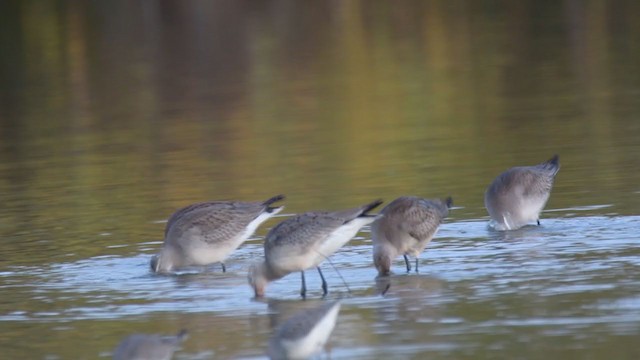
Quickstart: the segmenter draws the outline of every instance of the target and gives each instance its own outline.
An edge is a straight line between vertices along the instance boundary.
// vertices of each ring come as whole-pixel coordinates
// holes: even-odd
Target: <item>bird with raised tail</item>
[[[135,334],[128,336],[120,342],[113,353],[113,360],[170,360],[175,352],[180,346],[187,336],[187,331],[183,330],[174,336],[167,336],[152,334]]]
[[[170,217],[165,228],[165,237],[162,249],[159,254],[153,256],[150,264],[153,271],[163,273],[170,272],[185,266],[201,266],[221,262],[223,272],[227,270],[223,261],[247,239],[253,234],[259,225],[282,210],[283,206],[275,207],[271,205],[284,199],[284,195],[278,195],[264,201],[258,202],[216,201],[193,204],[179,210]]]
[[[560,168],[558,155],[554,155],[551,159],[538,165],[513,167],[502,173],[493,181],[485,192],[484,203],[491,217],[490,226],[498,230],[512,230],[520,228],[528,224],[536,223],[540,226],[539,216],[549,199],[556,175]]]
[[[327,284],[319,265],[356,235],[362,227],[369,224],[378,217],[367,213],[381,204],[382,200],[377,200],[369,204],[353,209],[331,212],[308,212],[283,221],[276,226],[267,234],[264,244],[265,260],[250,267],[248,278],[256,297],[264,296],[265,288],[269,282],[279,279],[293,272],[301,272],[302,285],[301,290],[301,297],[306,297],[306,284],[304,272],[308,268],[316,267],[322,281],[323,296],[327,294]]]
[[[267,354],[271,360],[298,360],[307,359],[322,352],[322,351],[334,328],[341,305],[339,301],[336,301],[327,303],[315,308],[298,312],[284,322],[276,331],[269,341]]]
[[[415,257],[415,271],[418,272],[418,264],[419,256],[433,238],[440,225],[447,216],[453,202],[451,196],[444,200],[438,199],[426,199],[409,196],[404,196],[396,199],[383,208],[380,212],[382,216],[372,224],[373,260],[379,275],[389,275],[393,260],[399,255],[403,255],[408,273],[412,269],[408,257],[410,255]]]

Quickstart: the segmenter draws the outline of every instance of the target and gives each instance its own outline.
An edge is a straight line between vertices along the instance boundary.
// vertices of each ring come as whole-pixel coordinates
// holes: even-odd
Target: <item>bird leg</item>
[[[381,293],[382,297],[383,295],[384,297],[390,288],[390,284],[391,285],[389,282]]]
[[[319,266],[318,265],[317,269],[322,281],[323,298],[324,297],[328,294],[327,284],[322,272]]]
[[[410,272],[411,270],[411,266],[408,258],[406,254],[403,255],[405,261],[407,272]]]
[[[540,226],[540,221],[541,220],[537,219],[537,225]]]
[[[416,273],[420,272],[418,270],[419,259],[418,256],[416,256],[415,263],[415,271]]]
[[[300,293],[303,299],[307,298],[306,297],[306,282],[305,278],[304,271],[301,271],[301,278],[302,282],[301,291]]]
[[[226,271],[226,267],[224,263],[221,263],[223,273],[227,272]]]

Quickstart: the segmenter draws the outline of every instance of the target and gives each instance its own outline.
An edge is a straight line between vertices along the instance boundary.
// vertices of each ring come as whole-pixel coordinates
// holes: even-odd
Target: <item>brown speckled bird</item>
[[[159,254],[153,256],[151,260],[151,269],[156,272],[170,272],[181,267],[197,265],[206,265],[221,261],[223,270],[226,271],[224,260],[247,239],[253,234],[259,225],[282,210],[284,207],[271,207],[273,203],[285,199],[282,194],[261,202],[217,201],[194,204],[181,209],[174,213],[167,222],[163,247]]]
[[[409,196],[405,196],[396,199],[383,208],[381,212],[382,216],[372,224],[372,238],[374,247],[373,254],[374,264],[380,275],[389,275],[392,261],[399,255],[403,255],[408,273],[412,269],[407,255],[416,257],[415,271],[418,272],[418,258],[420,254],[427,246],[435,234],[439,226],[447,215],[452,203],[452,197],[442,200],[438,199],[432,200]]]

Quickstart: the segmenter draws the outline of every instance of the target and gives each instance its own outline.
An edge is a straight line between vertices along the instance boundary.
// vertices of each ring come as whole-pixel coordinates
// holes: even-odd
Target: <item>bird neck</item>
[[[391,264],[394,258],[398,256],[398,252],[396,248],[389,244],[376,244],[374,247],[374,264],[380,275],[385,275],[389,273],[391,268]]]
[[[270,282],[273,281],[277,280],[283,277],[289,273],[286,273],[280,272],[275,269],[269,265],[269,263],[265,261],[261,265],[261,270],[262,274],[266,280]]]

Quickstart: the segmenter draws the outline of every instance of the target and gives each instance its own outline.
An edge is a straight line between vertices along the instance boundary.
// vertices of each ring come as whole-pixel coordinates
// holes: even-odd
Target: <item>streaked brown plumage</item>
[[[381,212],[382,216],[372,224],[372,237],[374,248],[373,254],[374,264],[380,275],[387,275],[390,271],[392,261],[399,255],[403,255],[408,272],[411,268],[407,255],[416,257],[416,273],[418,269],[418,257],[434,236],[439,226],[447,215],[453,201],[450,197],[444,200],[437,199],[431,200],[417,197],[405,196],[396,199],[383,208]]]
[[[224,270],[224,260],[254,232],[260,224],[281,211],[283,207],[271,207],[273,203],[285,199],[282,194],[261,202],[217,201],[207,202],[190,205],[175,212],[169,219],[165,228],[165,239],[161,252],[153,257],[151,261],[152,270],[156,272],[169,272],[181,267],[196,265],[205,265],[221,261]]]

